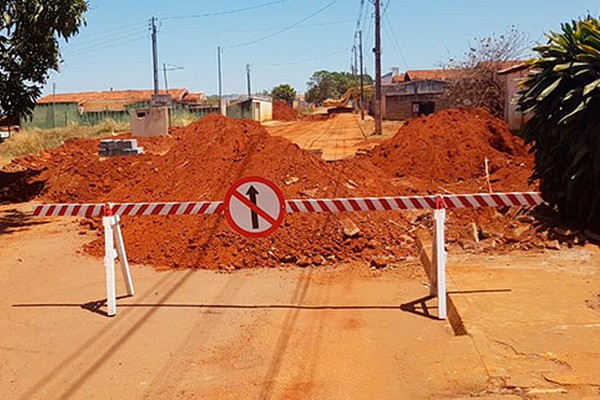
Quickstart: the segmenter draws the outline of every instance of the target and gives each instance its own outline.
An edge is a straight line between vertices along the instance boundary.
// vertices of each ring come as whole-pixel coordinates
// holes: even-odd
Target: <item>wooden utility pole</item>
[[[250,68],[250,64],[248,63],[246,64],[247,80],[247,84],[248,98],[251,99],[251,81]]]
[[[353,46],[353,66],[354,82],[354,86],[357,87],[358,85],[358,57],[357,48],[356,44],[354,45]]]
[[[154,95],[157,96],[159,93],[159,77],[158,56],[157,41],[156,18],[152,16],[151,21],[151,33],[152,43],[153,65],[154,91]]]
[[[360,101],[361,115],[361,119],[364,120],[364,107],[365,103],[364,88],[364,81],[363,58],[362,35],[362,30],[359,30],[359,42],[360,64]]]
[[[169,93],[168,84],[167,74],[166,63],[163,63],[164,80],[165,84],[165,90],[167,94]]]
[[[219,105],[220,113],[224,115],[224,111],[222,93],[222,81],[221,60],[221,54],[222,50],[220,46],[218,46],[217,49],[218,72],[218,85],[219,101]]]
[[[381,100],[382,96],[381,89],[381,37],[380,14],[380,0],[375,0],[375,50],[374,48],[375,56],[375,93],[374,106],[375,128],[375,135],[382,135],[381,106]]]

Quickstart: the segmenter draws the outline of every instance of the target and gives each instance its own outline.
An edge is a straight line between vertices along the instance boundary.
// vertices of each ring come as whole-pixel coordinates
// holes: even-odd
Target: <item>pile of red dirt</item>
[[[364,179],[378,170],[394,184],[396,194],[409,195],[424,194],[479,193],[483,192],[532,191],[537,190],[537,185],[529,181],[532,172],[533,158],[521,139],[513,135],[505,122],[492,116],[486,109],[452,109],[411,120],[397,131],[396,135],[365,154],[341,163],[363,171],[371,170]],[[543,232],[530,224],[534,217],[518,208],[507,209],[467,209],[449,211],[446,228],[449,241],[459,243],[465,247],[501,249],[541,247],[547,238]],[[425,218],[422,222],[423,227],[431,227],[431,219]],[[486,173],[486,158],[488,162],[488,177]]]
[[[273,111],[272,115],[274,120],[285,121],[293,121],[299,119],[299,113],[285,102],[281,101],[273,101]]]
[[[365,162],[364,158],[394,178],[406,178],[424,181],[432,190],[439,190],[438,186],[463,182],[471,182],[485,178],[485,160],[487,159],[491,182],[500,182],[501,187],[494,187],[494,190],[507,190],[511,185],[520,190],[527,189],[527,178],[531,171],[531,159],[522,141],[511,133],[506,123],[494,117],[485,109],[452,109],[411,120],[399,130],[395,136],[374,149],[358,162]],[[472,189],[472,186],[463,189]]]
[[[28,199],[36,190],[46,202],[64,202],[220,201],[233,183],[245,176],[262,176],[276,183],[282,190],[286,199],[385,196],[420,194],[486,192],[490,186],[496,191],[520,191],[536,189],[528,185],[532,161],[521,141],[510,133],[505,123],[482,110],[449,110],[411,121],[392,138],[365,155],[347,161],[328,163],[282,137],[270,137],[262,126],[254,121],[231,119],[212,114],[185,128],[173,129],[167,138],[139,139],[146,150],[143,155],[102,159],[97,156],[98,140],[78,139],[68,141],[61,147],[36,157],[29,157],[13,162],[0,177],[17,176],[26,183]],[[293,263],[304,266],[334,263],[341,260],[360,259],[381,266],[414,254],[413,232],[419,227],[431,228],[430,213],[377,212],[344,214],[295,214],[286,216],[284,224],[271,236],[259,239],[247,239],[230,230],[222,215],[205,216],[137,217],[123,219],[123,230],[130,258],[134,261],[164,268],[233,268],[271,266]],[[480,240],[492,247],[523,243],[530,247],[535,231],[529,215],[513,215],[508,210],[462,210],[449,212],[448,239],[469,244]],[[86,248],[93,254],[102,255],[103,243],[100,237]],[[490,178],[485,175],[484,158],[489,160]],[[88,225],[98,227],[98,221],[85,221]]]
[[[325,198],[367,195],[373,189],[366,184],[356,188],[346,171],[327,163],[283,138],[269,136],[261,125],[253,121],[230,119],[216,115],[210,115],[187,127],[173,130],[170,139],[143,139],[140,144],[150,150],[143,155],[102,159],[97,156],[98,141],[83,139],[72,140],[36,159],[31,158],[25,162],[35,167],[43,166],[36,180],[45,184],[42,196],[46,201],[61,202],[215,201],[222,200],[228,187],[244,176],[263,176],[280,186],[286,198]],[[405,234],[403,214],[375,213],[374,214],[330,215],[308,214],[287,216],[283,225],[270,237],[259,239],[247,239],[232,231],[222,216],[133,217],[123,219],[123,230],[129,257],[135,262],[173,268],[230,268],[276,266],[287,263],[302,265],[317,265],[358,258],[381,265],[410,254],[410,237]],[[99,237],[86,248],[93,254],[102,255],[104,241]],[[361,232],[350,232],[348,225],[355,225]]]

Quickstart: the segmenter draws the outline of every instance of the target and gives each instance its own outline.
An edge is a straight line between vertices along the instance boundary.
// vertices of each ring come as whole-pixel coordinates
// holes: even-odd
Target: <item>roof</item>
[[[498,74],[502,75],[509,74],[513,72],[521,71],[522,70],[528,69],[531,67],[525,62],[521,62],[521,63],[502,69],[498,71]]]
[[[418,80],[430,80],[445,81],[452,80],[460,78],[465,71],[461,69],[438,69],[436,70],[410,70],[405,73],[403,77],[399,76],[398,78],[403,78],[402,80],[398,80],[394,79],[394,82]]]
[[[186,103],[198,103],[203,101],[206,100],[204,93],[200,92],[196,93],[188,93],[183,97],[182,101]]]
[[[483,61],[478,63],[476,67],[484,67],[497,69],[499,71],[505,70],[516,66],[524,63],[524,61],[520,60],[507,60],[503,61]]]
[[[113,112],[126,111],[126,107],[141,102],[136,100],[124,101],[98,100],[90,100],[78,104],[81,108],[81,112],[102,112],[111,111]]]
[[[37,101],[37,104],[66,103],[76,103],[80,105],[90,101],[104,101],[126,103],[149,102],[154,94],[154,90],[127,90],[125,91],[111,91],[91,92],[69,93],[50,95],[44,96]],[[176,101],[181,101],[188,92],[188,89],[170,89],[168,93]],[[158,94],[168,94],[163,89]]]

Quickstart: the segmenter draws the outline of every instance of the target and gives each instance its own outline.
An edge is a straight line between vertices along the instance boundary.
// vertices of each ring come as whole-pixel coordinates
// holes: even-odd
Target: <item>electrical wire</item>
[[[213,34],[218,33],[237,33],[260,32],[271,32],[280,30],[285,28],[281,27],[275,28],[261,28],[251,29],[229,30],[163,30],[162,33],[209,33]],[[347,24],[353,20],[342,20],[340,21],[335,21],[319,23],[309,24],[305,24],[297,26],[291,29],[299,29],[311,27],[329,26]]]
[[[293,24],[280,30],[268,35],[246,42],[235,45],[222,47],[227,49],[243,47],[261,42],[268,39],[290,30],[313,18],[327,9],[337,2],[339,0],[333,0],[323,7]]]
[[[286,63],[271,64],[259,65],[254,65],[252,66],[260,68],[267,67],[278,67],[285,66],[298,65],[312,62],[332,57],[345,52],[348,51],[348,48],[343,48],[345,49],[334,52],[318,56],[312,58],[294,62]]]
[[[105,49],[110,48],[124,44],[147,39],[147,35],[145,34],[142,35],[137,33],[124,37],[119,40],[112,41],[103,45],[93,46],[86,48],[73,51],[67,51],[63,54],[63,58],[69,57],[70,58],[86,54]]]
[[[386,13],[385,18],[386,23],[388,24],[384,24],[388,30],[390,34],[392,41],[393,46],[404,64],[405,70],[409,70],[409,65],[407,60],[399,44],[397,37],[394,32],[393,27]]]
[[[218,12],[213,12],[209,13],[192,15],[173,16],[169,16],[158,18],[165,21],[170,20],[176,20],[187,19],[202,18],[240,13],[261,8],[264,8],[269,6],[284,3],[290,0],[277,0],[264,3],[260,4],[237,9]]]
[[[148,29],[144,26],[136,26],[126,31],[120,32],[116,32],[112,34],[101,37],[97,37],[88,39],[87,37],[82,37],[68,43],[67,45],[69,49],[76,49],[84,47],[89,47],[93,46],[107,42],[111,42],[133,34],[141,33],[146,31]]]

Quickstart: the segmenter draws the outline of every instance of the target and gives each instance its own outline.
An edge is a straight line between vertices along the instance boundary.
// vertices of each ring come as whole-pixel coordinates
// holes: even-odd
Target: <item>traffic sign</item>
[[[224,200],[225,214],[227,220],[232,229],[245,236],[252,237],[261,237],[269,235],[279,227],[283,220],[285,213],[285,203],[282,192],[274,183],[264,178],[256,177],[248,177],[242,179],[234,184],[228,191]]]

